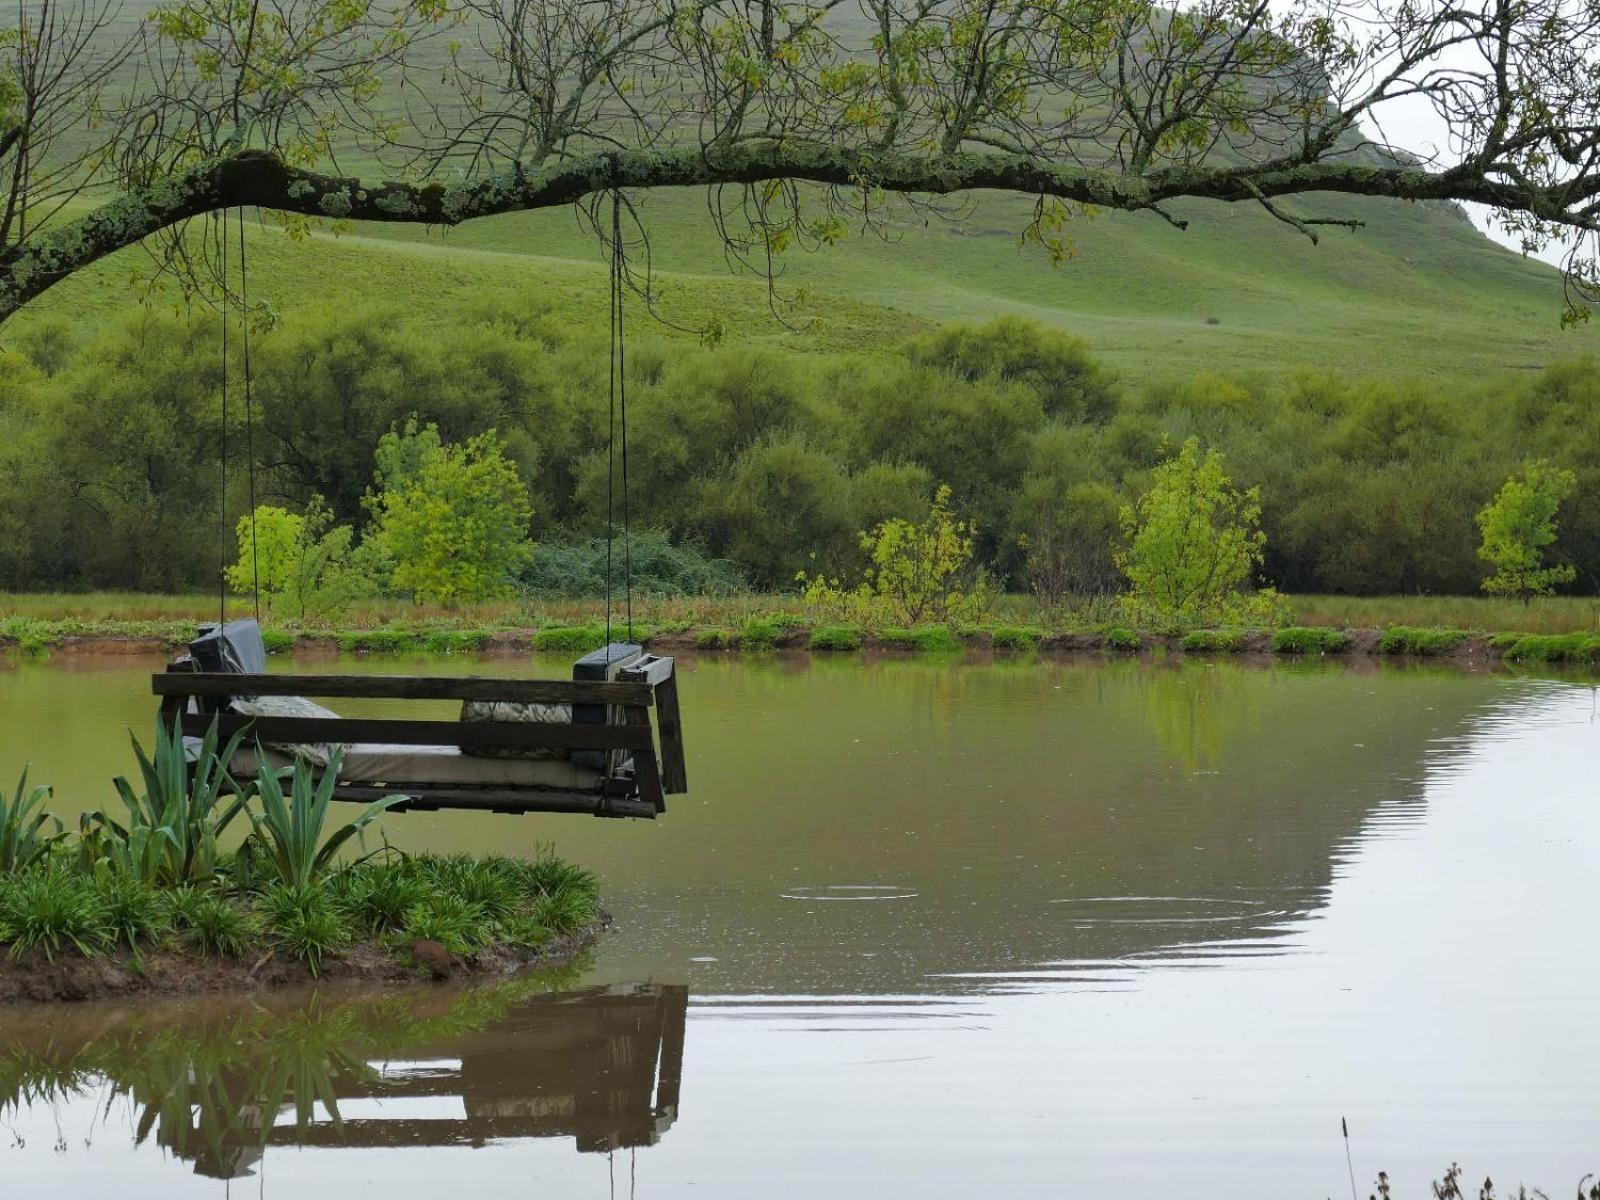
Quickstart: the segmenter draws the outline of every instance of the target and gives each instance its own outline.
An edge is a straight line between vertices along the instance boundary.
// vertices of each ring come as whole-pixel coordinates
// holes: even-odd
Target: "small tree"
[[[1190,437],[1176,454],[1156,468],[1151,488],[1133,505],[1122,509],[1121,520],[1126,546],[1115,560],[1132,587],[1127,602],[1139,619],[1180,626],[1246,618],[1250,606],[1241,603],[1241,595],[1264,556],[1265,536],[1260,530],[1260,489],[1238,490],[1228,478],[1219,452],[1202,452],[1198,438]]]
[[[1537,462],[1526,469],[1522,478],[1509,478],[1494,499],[1476,514],[1476,520],[1483,536],[1478,555],[1495,570],[1481,585],[1485,593],[1518,597],[1527,603],[1535,595],[1547,595],[1558,585],[1573,581],[1577,573],[1572,565],[1542,566],[1544,553],[1557,537],[1556,513],[1577,487],[1574,472]]]
[[[951,488],[941,484],[934,496],[926,519],[920,523],[892,517],[859,536],[869,561],[861,582],[852,592],[822,576],[812,579],[800,574],[808,604],[869,621],[885,618],[899,624],[914,625],[928,621],[978,620],[991,603],[990,588],[980,573],[975,579],[972,570],[975,526],[956,518],[950,507]]]
[[[364,590],[359,573],[352,568],[352,528],[333,525],[333,515],[319,496],[313,496],[303,516],[277,506],[261,505],[255,510],[253,527],[249,516],[240,519],[237,528],[239,560],[225,572],[228,585],[240,593],[252,591],[258,579],[262,604],[269,616],[303,621],[338,614]]]
[[[445,444],[432,424],[419,431],[413,420],[402,433],[392,431],[381,439],[377,454],[377,494],[367,500],[375,518],[374,537],[393,564],[392,586],[411,593],[418,602],[433,601],[450,608],[508,594],[515,572],[527,562],[532,549],[526,534],[533,513],[528,492],[513,464],[505,458],[498,434],[492,429],[460,445]]]

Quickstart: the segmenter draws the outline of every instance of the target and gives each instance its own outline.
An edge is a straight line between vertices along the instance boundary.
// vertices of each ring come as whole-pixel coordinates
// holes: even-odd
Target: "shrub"
[[[307,965],[313,976],[319,975],[325,957],[348,945],[351,933],[335,906],[330,891],[322,885],[300,886],[280,883],[272,885],[261,897],[260,903],[263,931],[271,943]]]
[[[1027,651],[1036,650],[1046,635],[1046,631],[1034,627],[1000,626],[993,630],[991,636],[991,645],[998,650]]]
[[[260,505],[251,516],[240,517],[237,527],[239,560],[225,571],[227,582],[236,592],[247,593],[258,587],[263,608],[273,617],[301,621],[335,615],[345,610],[367,587],[352,562],[354,531],[350,526],[335,526],[333,515],[320,496],[313,495],[303,516],[277,506]]]
[[[47,856],[53,846],[65,836],[60,821],[46,812],[44,806],[53,793],[47,786],[28,787],[28,772],[24,768],[11,801],[7,801],[4,791],[0,791],[0,877],[29,868]]]
[[[826,625],[812,629],[809,643],[811,650],[833,652],[848,652],[860,650],[864,642],[863,630],[857,625]]]
[[[901,649],[944,653],[961,651],[962,645],[947,626],[938,625],[918,627],[913,629],[892,628],[884,629],[877,634],[877,640],[884,646]]]
[[[505,457],[503,444],[493,429],[457,445],[444,445],[434,424],[419,430],[413,419],[402,432],[392,431],[381,439],[377,453],[377,494],[368,500],[376,524],[369,538],[393,561],[392,586],[423,601],[435,602],[450,608],[506,595],[532,551],[526,536],[533,511],[528,492],[514,464]]]
[[[1123,509],[1121,520],[1128,548],[1117,556],[1117,564],[1130,582],[1129,607],[1138,619],[1165,625],[1189,625],[1230,615],[1230,605],[1247,586],[1254,569],[1262,562],[1266,536],[1260,531],[1260,498],[1258,489],[1237,490],[1225,472],[1220,452],[1202,452],[1198,438],[1190,437],[1177,454],[1155,469],[1151,488],[1133,506]]]
[[[1460,646],[1470,636],[1467,630],[1439,628],[1424,628],[1401,626],[1390,626],[1384,630],[1379,643],[1380,653],[1394,655],[1433,656],[1444,654]]]
[[[0,940],[9,943],[14,958],[38,949],[51,962],[69,947],[88,957],[102,951],[112,939],[102,901],[90,879],[79,873],[57,868],[29,872],[0,883]]]
[[[1105,632],[1104,643],[1107,649],[1119,651],[1138,651],[1141,646],[1140,636],[1134,630],[1124,627],[1112,627]]]
[[[812,579],[801,573],[806,603],[825,612],[847,613],[869,621],[881,617],[907,627],[927,621],[951,622],[983,619],[993,601],[992,589],[982,572],[973,570],[975,525],[956,519],[950,507],[950,488],[942,485],[935,493],[925,520],[919,524],[893,517],[861,536],[860,544],[870,561],[861,583],[851,591],[821,575]]]
[[[1495,569],[1493,574],[1484,580],[1481,588],[1490,594],[1514,596],[1525,600],[1533,596],[1550,594],[1555,586],[1573,581],[1577,570],[1570,564],[1548,567],[1543,565],[1544,552],[1555,542],[1557,534],[1556,515],[1562,503],[1571,496],[1577,485],[1575,473],[1540,463],[1529,466],[1522,479],[1512,478],[1505,483],[1495,499],[1478,512],[1476,520],[1483,535],[1478,557]]]
[[[1180,645],[1182,650],[1189,653],[1238,653],[1243,647],[1243,633],[1237,630],[1200,629],[1191,631],[1183,636]]]
[[[562,653],[585,654],[606,646],[606,631],[603,625],[588,624],[580,626],[554,626],[541,629],[535,634],[534,645],[537,650]]]
[[[1350,639],[1341,631],[1325,627],[1287,627],[1278,630],[1273,634],[1272,648],[1275,653],[1286,654],[1329,654],[1341,652],[1348,648]]]
[[[665,534],[648,531],[632,535],[631,558],[633,586],[636,594],[659,596],[708,596],[727,595],[748,590],[748,580],[742,568],[728,559],[712,557],[693,545],[673,545]],[[534,596],[589,599],[606,595],[607,542],[597,537],[578,543],[536,545],[520,579],[525,590]],[[621,545],[611,548],[612,585],[619,588],[624,577]]]

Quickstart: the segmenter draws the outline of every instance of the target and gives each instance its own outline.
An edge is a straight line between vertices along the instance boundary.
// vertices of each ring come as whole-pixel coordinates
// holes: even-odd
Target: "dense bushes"
[[[1474,516],[1510,478],[1542,458],[1577,479],[1545,563],[1577,568],[1576,589],[1600,587],[1600,372],[1588,361],[1553,366],[1530,379],[1459,387],[1314,375],[1228,378],[1206,374],[1137,391],[1120,386],[1079,340],[1013,319],[940,330],[873,355],[833,356],[638,338],[629,357],[631,522],[657,533],[651,591],[791,587],[796,571],[855,577],[867,564],[858,535],[886,521],[918,519],[938,485],[950,486],[954,512],[976,527],[975,560],[1000,583],[1051,602],[1121,586],[1112,559],[1121,508],[1149,489],[1152,470],[1190,437],[1223,454],[1239,491],[1259,490],[1265,556],[1257,576],[1286,592],[1473,593],[1485,575]],[[495,428],[530,497],[536,557],[520,569],[524,587],[551,596],[592,590],[607,510],[605,345],[596,331],[568,328],[527,298],[511,297],[448,313],[305,308],[256,341],[258,498],[298,513],[320,494],[337,524],[365,528],[377,440],[413,417],[457,445]],[[180,319],[147,311],[74,348],[58,336],[26,340],[0,359],[0,588],[208,587],[218,571],[218,455],[222,435],[215,317]],[[231,518],[247,509],[238,407],[230,414]],[[697,546],[696,561],[670,561],[680,546]]]

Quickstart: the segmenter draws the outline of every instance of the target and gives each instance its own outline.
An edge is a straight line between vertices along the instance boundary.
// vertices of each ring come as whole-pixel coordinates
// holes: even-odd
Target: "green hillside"
[[[1302,211],[1364,219],[1365,229],[1325,231],[1320,246],[1254,208],[1196,202],[1182,212],[1192,223],[1185,233],[1152,216],[1106,214],[1076,220],[1069,229],[1079,256],[1059,268],[1018,242],[1028,202],[1016,197],[983,196],[958,219],[930,221],[905,210],[885,238],[866,234],[819,251],[787,253],[778,290],[781,321],[770,314],[763,280],[731,270],[698,192],[640,197],[661,287],[660,317],[693,330],[720,323],[731,340],[760,339],[809,350],[884,345],[925,324],[1018,313],[1087,338],[1096,353],[1133,381],[1206,372],[1328,368],[1348,373],[1470,378],[1529,369],[1596,348],[1595,330],[1562,331],[1557,272],[1499,247],[1447,207],[1333,197],[1299,201]],[[603,321],[605,272],[598,247],[566,210],[494,218],[447,231],[372,225],[324,232],[298,245],[268,228],[253,239],[255,286],[284,311],[307,299],[388,297],[412,307],[445,304],[485,291],[535,288],[588,324]],[[35,311],[88,319],[136,299],[149,259],[135,249],[48,294]]]

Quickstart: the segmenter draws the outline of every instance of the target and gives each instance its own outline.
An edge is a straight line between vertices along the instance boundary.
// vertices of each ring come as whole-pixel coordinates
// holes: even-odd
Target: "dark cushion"
[[[213,673],[266,674],[266,653],[260,628],[255,619],[247,618],[230,622],[220,628],[212,625],[189,645],[190,654],[199,670]]]

